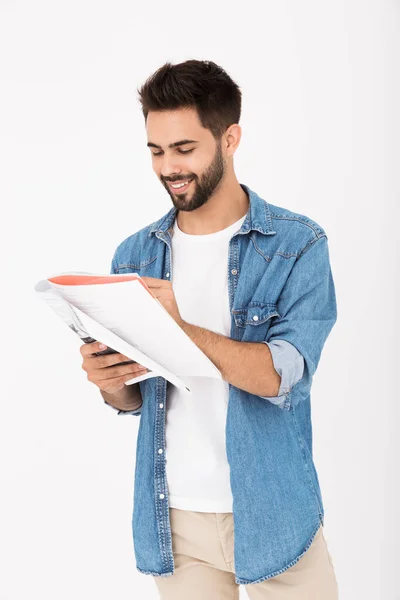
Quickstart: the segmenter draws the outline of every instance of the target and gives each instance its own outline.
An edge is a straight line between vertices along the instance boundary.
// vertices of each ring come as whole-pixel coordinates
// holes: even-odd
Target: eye
[[[193,152],[194,148],[193,149],[185,150],[177,149],[177,152],[180,154],[188,154],[192,152]],[[159,156],[160,156],[164,153],[162,152],[152,152],[152,155],[156,157]]]

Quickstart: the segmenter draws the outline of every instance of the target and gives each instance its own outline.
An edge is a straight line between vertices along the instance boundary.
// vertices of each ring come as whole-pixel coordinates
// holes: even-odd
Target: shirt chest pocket
[[[133,262],[120,263],[117,268],[116,273],[120,274],[137,273],[142,276],[158,277],[157,267],[158,265],[157,256],[153,256],[148,258],[141,261]]]
[[[252,341],[257,342],[265,340],[268,331],[273,321],[273,317],[280,317],[275,303],[265,303],[253,302],[245,307],[233,309],[232,312],[236,328],[238,339],[242,341]]]

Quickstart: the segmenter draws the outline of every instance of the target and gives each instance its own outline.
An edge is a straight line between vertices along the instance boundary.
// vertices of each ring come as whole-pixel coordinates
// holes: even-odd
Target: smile
[[[173,183],[172,182],[168,182],[169,187],[172,191],[181,193],[185,192],[188,188],[192,180],[184,180],[186,181],[181,181]]]

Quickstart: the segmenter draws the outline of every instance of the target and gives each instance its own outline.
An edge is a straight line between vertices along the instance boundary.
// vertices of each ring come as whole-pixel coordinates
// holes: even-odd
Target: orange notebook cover
[[[136,274],[119,274],[118,276],[108,275],[101,276],[79,275],[62,275],[50,278],[48,278],[48,281],[60,285],[70,286],[79,285],[93,285],[113,283],[117,283],[123,281],[127,281],[138,280],[145,289],[154,297],[154,295],[144,281]]]

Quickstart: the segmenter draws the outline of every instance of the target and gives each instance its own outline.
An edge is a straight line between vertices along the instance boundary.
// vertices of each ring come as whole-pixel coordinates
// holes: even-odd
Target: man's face
[[[207,202],[217,188],[225,173],[225,166],[221,148],[221,142],[217,142],[210,131],[202,127],[195,109],[178,109],[180,110],[158,112],[152,111],[148,114],[146,127],[148,136],[148,145],[151,151],[153,169],[170,195],[174,206],[180,211],[193,211],[200,207]]]

